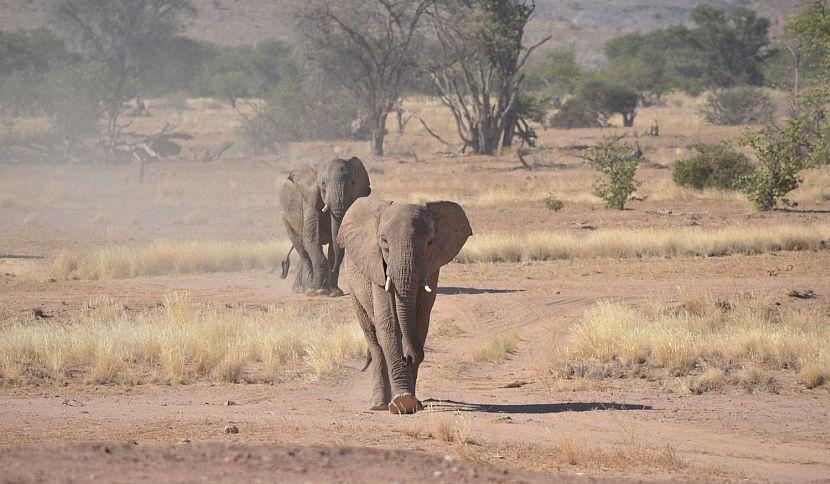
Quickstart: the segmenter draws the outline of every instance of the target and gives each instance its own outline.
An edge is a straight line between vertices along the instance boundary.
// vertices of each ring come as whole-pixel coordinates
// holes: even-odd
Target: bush
[[[636,115],[636,108],[639,97],[636,91],[625,86],[599,78],[595,78],[588,81],[583,84],[576,95],[564,103],[559,111],[550,122],[552,127],[568,129],[574,128],[593,127],[607,125],[608,118],[615,114],[620,114],[623,118],[623,124],[627,127],[632,126]]]
[[[626,144],[620,144],[617,140],[611,139],[606,140],[585,150],[583,157],[598,169],[600,173],[594,185],[596,195],[606,201],[606,207],[622,210],[626,201],[643,182],[634,179],[640,160],[635,148]]]
[[[550,193],[545,199],[545,204],[548,209],[554,211],[561,211],[564,207],[564,202],[556,198]]]
[[[701,190],[705,188],[714,188],[728,190],[740,188],[742,180],[753,172],[753,167],[746,156],[723,144],[710,144],[701,143],[690,146],[696,152],[690,159],[678,161],[673,170],[673,180],[680,186]]]
[[[758,169],[744,179],[743,191],[759,210],[766,211],[772,210],[779,202],[789,206],[790,202],[785,196],[798,187],[802,180],[798,173],[811,165],[804,147],[809,146],[810,132],[805,118],[790,118],[784,128],[769,127],[754,133],[748,133],[741,138],[740,143],[752,149],[758,161]]]
[[[558,112],[551,119],[550,126],[554,128],[567,129],[596,127],[600,127],[599,117],[599,113],[590,103],[586,103],[584,99],[580,97],[572,97],[562,105]]]
[[[298,82],[287,80],[280,84],[264,104],[256,105],[254,115],[243,115],[238,133],[255,154],[276,151],[281,144],[298,141],[347,138],[351,136],[353,122],[359,118],[359,112],[351,97],[336,89],[322,90],[318,93],[312,92]]]
[[[770,120],[774,113],[774,109],[768,96],[760,89],[749,87],[736,87],[715,92],[707,97],[706,105],[702,109],[702,113],[706,120],[715,125],[728,125],[757,124]]]

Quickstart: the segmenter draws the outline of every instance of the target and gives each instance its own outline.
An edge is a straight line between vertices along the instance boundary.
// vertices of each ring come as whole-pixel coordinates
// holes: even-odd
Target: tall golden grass
[[[53,277],[61,279],[118,279],[148,276],[187,273],[227,272],[254,269],[273,269],[285,255],[290,246],[288,242],[279,241],[266,243],[225,242],[213,241],[168,241],[163,240],[140,246],[115,245],[98,249],[79,255],[66,252],[60,253],[53,263],[51,273]]]
[[[344,360],[365,354],[365,339],[357,324],[337,322],[330,309],[297,308],[293,306],[273,306],[259,310],[248,310],[217,305],[195,306],[186,292],[172,292],[164,298],[163,307],[140,313],[127,311],[113,299],[103,298],[89,303],[86,311],[69,324],[53,323],[37,324],[17,323],[0,326],[0,383],[19,384],[79,377],[90,383],[123,383],[165,382],[188,383],[199,380],[232,382],[243,381],[272,381],[295,378],[321,379],[337,375]]]
[[[816,250],[830,247],[830,223],[810,225],[792,225],[733,227],[714,229],[706,229],[689,227],[666,229],[619,229],[601,230],[583,235],[564,234],[552,232],[538,232],[521,235],[497,233],[475,235],[469,239],[456,260],[463,263],[474,262],[512,262],[538,260],[601,258],[627,258],[701,256],[719,256],[733,254],[755,254],[776,251]]]
[[[561,376],[602,377],[612,374],[636,374],[642,369],[661,368],[676,376],[703,374],[706,385],[717,386],[726,371],[744,370],[746,382],[758,384],[762,378],[757,367],[799,370],[806,387],[815,387],[830,376],[830,321],[818,311],[802,308],[774,306],[752,296],[743,296],[731,301],[719,301],[707,299],[694,299],[679,307],[663,306],[640,309],[617,303],[602,303],[585,315],[584,319],[570,330],[567,349],[555,359],[551,373]]]

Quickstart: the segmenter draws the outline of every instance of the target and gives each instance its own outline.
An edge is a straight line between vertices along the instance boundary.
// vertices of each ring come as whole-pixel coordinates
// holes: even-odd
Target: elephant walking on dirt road
[[[387,410],[396,414],[413,413],[422,408],[415,391],[419,365],[423,361],[431,311],[435,301],[440,269],[457,255],[472,232],[467,216],[458,204],[446,201],[432,202],[421,205],[396,203],[370,198],[356,200],[344,218],[336,243],[345,250],[344,275],[350,286],[352,299],[369,347],[369,364],[373,379],[371,410]]]
[[[282,264],[282,279],[288,276],[291,251],[296,250],[301,258],[293,288],[296,293],[310,288],[318,293],[333,296],[344,295],[337,284],[344,251],[335,244],[345,212],[358,198],[368,196],[371,190],[368,174],[360,158],[353,157],[347,160],[338,158],[307,165],[291,173],[288,177],[289,182],[282,186],[279,196],[286,231],[292,242],[292,247]],[[327,256],[323,251],[323,245],[328,245]]]

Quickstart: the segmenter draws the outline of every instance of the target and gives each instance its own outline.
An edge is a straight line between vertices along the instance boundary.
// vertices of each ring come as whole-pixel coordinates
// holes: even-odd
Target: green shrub
[[[757,124],[770,120],[774,113],[774,109],[768,96],[760,89],[749,87],[735,87],[714,92],[707,97],[706,105],[702,109],[702,113],[706,120],[715,125],[728,125]]]
[[[590,103],[586,103],[582,97],[572,97],[565,102],[554,116],[550,119],[550,126],[554,128],[567,129],[597,127],[601,126],[599,119],[599,113]]]
[[[255,106],[255,113],[251,115],[241,114],[242,118],[237,132],[253,152],[258,154],[275,151],[283,144],[296,141],[349,138],[352,134],[352,126],[359,116],[357,107],[350,96],[337,89],[320,90],[314,93],[297,81],[285,81],[274,91],[264,103]]]
[[[545,204],[548,209],[554,211],[561,211],[564,207],[564,203],[560,200],[556,198],[550,193],[545,199]]]
[[[673,171],[673,180],[680,186],[701,190],[705,188],[730,189],[738,189],[743,179],[752,173],[753,167],[747,157],[724,144],[710,144],[700,143],[690,146],[696,152],[691,158],[677,162]]]
[[[639,96],[636,91],[625,86],[600,78],[594,78],[583,83],[575,96],[566,101],[551,121],[551,127],[568,129],[608,125],[608,118],[615,114],[620,114],[623,118],[623,124],[627,127],[632,126],[636,115],[636,109]]]
[[[625,203],[643,182],[634,179],[640,160],[635,147],[625,144],[621,144],[615,139],[607,139],[602,142],[586,149],[582,157],[595,166],[600,173],[594,184],[594,193],[606,202],[606,208],[624,209]]]
[[[740,141],[742,145],[750,147],[758,161],[758,169],[744,179],[743,191],[759,210],[770,211],[780,203],[788,206],[791,202],[786,198],[787,194],[798,187],[802,180],[798,173],[811,165],[804,147],[809,145],[810,134],[806,118],[790,118],[784,128],[777,128],[769,126],[757,132],[745,134]]]

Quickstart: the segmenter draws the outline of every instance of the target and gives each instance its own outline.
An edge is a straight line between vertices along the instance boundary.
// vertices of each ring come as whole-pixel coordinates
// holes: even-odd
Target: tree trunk
[[[373,120],[372,133],[372,153],[376,156],[384,156],[384,141],[386,133],[386,125],[387,113],[384,113]]]
[[[510,114],[512,115],[508,116],[504,127],[502,141],[502,146],[507,147],[512,146],[513,140],[515,136],[516,125],[518,121],[518,117],[514,114]]]

